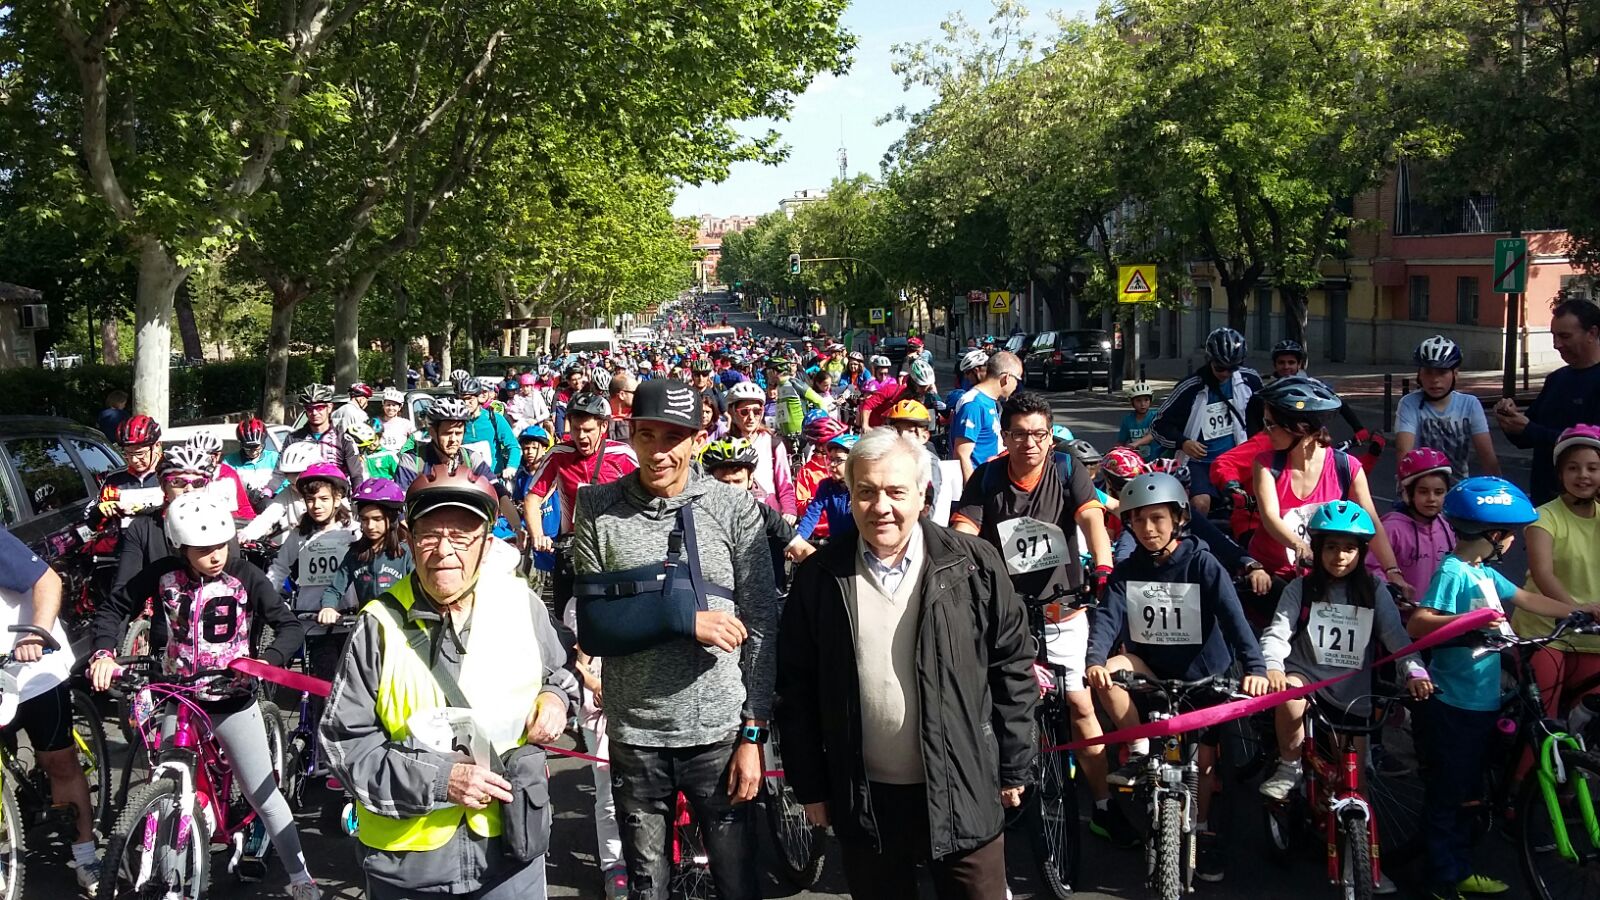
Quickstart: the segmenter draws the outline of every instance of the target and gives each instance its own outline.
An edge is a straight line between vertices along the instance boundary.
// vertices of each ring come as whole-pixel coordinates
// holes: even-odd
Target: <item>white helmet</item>
[[[892,367],[892,363],[886,356],[880,355],[873,355],[870,361],[870,367],[874,369],[881,368],[888,368]]]
[[[220,453],[223,448],[223,441],[211,432],[200,432],[191,437],[187,443],[198,450],[205,453]]]
[[[925,387],[934,387],[936,380],[935,374],[932,367],[926,360],[918,359],[912,363],[909,372],[910,379],[913,383]]]
[[[381,402],[392,402],[404,405],[405,396],[403,392],[395,387],[384,388],[381,394]]]
[[[290,444],[280,455],[278,466],[279,471],[287,475],[298,475],[310,466],[326,460],[326,447],[318,441],[302,440]]]
[[[210,547],[225,543],[235,537],[236,529],[231,511],[224,508],[216,497],[207,491],[192,491],[173,500],[166,509],[164,530],[168,543],[176,548],[191,547]]]
[[[1154,393],[1153,389],[1148,383],[1142,382],[1136,382],[1130,389],[1129,394],[1130,398],[1147,397],[1153,397]]]
[[[973,350],[966,353],[962,358],[960,364],[960,371],[964,373],[976,368],[987,365],[988,361],[988,355],[981,350]]]
[[[744,381],[733,385],[727,392],[726,399],[729,406],[742,402],[752,401],[766,403],[766,393],[757,383],[750,381]]]

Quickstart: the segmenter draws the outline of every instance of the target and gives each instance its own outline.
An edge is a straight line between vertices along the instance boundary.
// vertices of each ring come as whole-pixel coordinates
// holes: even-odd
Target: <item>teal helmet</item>
[[[1344,500],[1325,502],[1313,514],[1307,524],[1307,532],[1311,535],[1339,534],[1356,538],[1364,542],[1372,538],[1377,531],[1370,515],[1358,504]]]

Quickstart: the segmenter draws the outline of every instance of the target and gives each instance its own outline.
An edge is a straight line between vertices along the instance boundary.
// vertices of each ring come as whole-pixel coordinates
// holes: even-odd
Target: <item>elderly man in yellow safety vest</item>
[[[512,573],[482,566],[498,500],[494,485],[470,468],[446,461],[427,469],[408,487],[403,530],[417,567],[412,575],[363,609],[334,684],[319,732],[334,774],[355,795],[357,827],[368,897],[373,900],[445,893],[485,900],[543,898],[550,820],[543,754],[531,745],[550,742],[562,733],[577,684],[562,666],[566,657],[539,596]]]

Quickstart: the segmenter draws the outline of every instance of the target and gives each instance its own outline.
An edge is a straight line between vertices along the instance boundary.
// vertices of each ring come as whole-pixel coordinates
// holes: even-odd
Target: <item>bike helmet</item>
[[[568,401],[567,416],[580,415],[601,418],[608,418],[612,414],[608,400],[599,394],[586,390],[575,395]]]
[[[313,384],[303,387],[298,396],[298,400],[302,406],[329,404],[333,403],[333,390],[331,386],[319,384]]]
[[[1070,428],[1062,424],[1054,424],[1051,429],[1054,442],[1054,451],[1071,454],[1069,445],[1075,440],[1073,433]]]
[[[1149,461],[1147,465],[1149,472],[1169,475],[1177,479],[1187,491],[1191,487],[1191,474],[1188,464],[1169,457],[1165,457]]]
[[[454,386],[473,377],[468,370],[458,368],[450,372],[448,379]]]
[[[449,397],[441,397],[434,400],[427,412],[429,421],[437,424],[452,421],[465,422],[472,418],[472,414],[463,400]]]
[[[214,454],[222,452],[223,446],[223,441],[211,432],[202,432],[196,434],[188,440],[187,444],[209,454]]]
[[[454,392],[457,398],[464,398],[471,397],[483,392],[484,386],[478,378],[470,377],[453,382]]]
[[[836,447],[842,448],[848,451],[859,441],[859,435],[847,432],[835,436],[827,441],[827,446],[831,448]]]
[[[849,429],[839,420],[824,415],[821,419],[803,425],[802,436],[806,441],[819,445],[823,444],[844,433]]]
[[[482,518],[486,526],[496,519],[499,501],[498,494],[488,478],[476,472],[470,465],[459,464],[453,460],[432,465],[414,480],[406,491],[404,507],[406,520],[414,524],[422,517],[441,508],[453,507],[466,510]]]
[[[345,428],[345,435],[355,444],[358,449],[369,450],[378,447],[380,443],[380,436],[370,423],[365,421],[357,421]]]
[[[225,509],[218,498],[205,491],[192,491],[173,500],[165,510],[163,529],[168,543],[176,548],[193,547],[214,547],[226,543],[235,537],[237,531],[231,510]]]
[[[267,431],[265,425],[260,419],[251,418],[243,421],[237,426],[236,436],[240,444],[247,447],[257,447],[265,444],[267,437]]]
[[[359,397],[370,398],[374,395],[373,389],[369,386],[362,382],[354,382],[348,389],[348,396],[352,399]]]
[[[533,373],[522,373],[517,380],[519,386],[532,386],[537,385],[538,379]]]
[[[1459,346],[1453,341],[1441,335],[1435,335],[1419,343],[1413,354],[1414,364],[1420,367],[1444,369],[1458,369],[1462,363],[1462,356]]]
[[[915,422],[926,426],[931,424],[931,417],[927,408],[922,403],[912,400],[902,400],[892,407],[887,418],[888,422],[903,421]]]
[[[727,391],[726,398],[727,405],[731,407],[736,404],[744,402],[756,402],[764,405],[766,401],[766,391],[754,382],[750,381],[745,381],[734,385]]]
[[[524,444],[531,442],[537,442],[548,448],[553,444],[552,440],[548,432],[542,426],[534,425],[523,429],[519,435],[519,443]]]
[[[1068,452],[1082,464],[1088,466],[1095,466],[1100,464],[1102,460],[1102,455],[1089,441],[1081,439],[1075,439],[1068,446]]]
[[[1149,398],[1153,398],[1154,394],[1154,389],[1147,383],[1141,381],[1136,383],[1130,388],[1129,393],[1130,399],[1144,397]]]
[[[124,447],[139,447],[159,443],[162,429],[149,415],[137,414],[123,421],[117,428],[117,443]]]
[[[1564,430],[1560,435],[1554,449],[1553,459],[1558,465],[1562,456],[1567,450],[1579,447],[1590,447],[1600,451],[1600,427],[1591,425],[1579,424]]]
[[[866,358],[864,354],[860,351],[851,351],[847,357],[849,361],[851,361],[865,364]]]
[[[1129,448],[1118,446],[1108,451],[1101,462],[1101,470],[1104,474],[1124,482],[1137,477],[1147,472],[1146,464],[1138,452]]]
[[[1521,489],[1505,479],[1489,476],[1477,476],[1463,480],[1450,489],[1444,500],[1443,513],[1458,535],[1477,535],[1492,531],[1512,529],[1528,525],[1537,520],[1537,513],[1532,503]]]
[[[1147,473],[1134,478],[1121,490],[1119,511],[1123,520],[1127,521],[1134,510],[1141,508],[1169,503],[1177,505],[1183,514],[1187,513],[1189,506],[1188,492],[1175,476],[1159,473]]]
[[[1283,411],[1296,416],[1313,416],[1338,410],[1343,404],[1340,398],[1321,382],[1306,376],[1296,375],[1278,379],[1262,391],[1263,402],[1275,411]]]
[[[930,388],[936,384],[936,377],[932,367],[925,359],[919,359],[913,362],[909,370],[910,381],[918,386]]]
[[[1281,355],[1293,355],[1303,364],[1307,358],[1306,350],[1300,342],[1290,339],[1286,339],[1275,344],[1271,352],[1271,357],[1274,361]]]
[[[1358,504],[1345,500],[1336,500],[1323,503],[1312,515],[1307,524],[1307,533],[1311,535],[1340,534],[1360,539],[1364,543],[1375,535],[1376,529],[1371,516]]]
[[[988,355],[981,350],[974,349],[965,353],[961,359],[959,366],[959,371],[963,373],[967,372],[979,367],[986,366],[988,362]]]
[[[923,339],[914,336],[907,339],[907,343],[909,348],[916,349],[921,349],[924,345]]]
[[[1419,447],[1402,456],[1397,465],[1397,477],[1402,488],[1410,487],[1412,483],[1429,474],[1443,474],[1448,485],[1453,472],[1453,465],[1446,455],[1433,448]]]
[[[374,504],[396,512],[402,508],[405,498],[405,492],[394,481],[379,477],[365,479],[355,491],[352,500],[355,505]]]
[[[209,478],[215,473],[215,463],[212,455],[189,444],[181,444],[168,449],[162,457],[158,470],[159,476],[164,477],[170,474],[190,474],[201,475]]]
[[[702,357],[692,360],[689,367],[692,373],[705,374],[712,372],[713,366],[711,359]]]
[[[875,355],[871,357],[871,369],[888,368],[892,368],[892,363],[887,357],[880,355]]]
[[[1244,337],[1238,332],[1228,327],[1221,327],[1212,331],[1206,338],[1205,351],[1207,358],[1211,363],[1225,368],[1236,369],[1244,363],[1247,351]]]
[[[296,489],[303,492],[309,485],[319,482],[328,482],[339,495],[349,494],[350,482],[345,472],[333,462],[319,462],[308,466],[295,480]]]
[[[716,440],[707,445],[701,454],[701,463],[708,470],[731,466],[739,466],[754,469],[757,465],[757,453],[754,447],[749,441],[742,438]]]
[[[605,393],[608,389],[611,383],[612,378],[610,372],[603,368],[599,368],[593,371],[590,381],[590,389],[598,393]]]
[[[278,470],[286,475],[297,475],[316,463],[325,461],[328,447],[317,441],[301,440],[290,444],[283,450],[278,463]]]

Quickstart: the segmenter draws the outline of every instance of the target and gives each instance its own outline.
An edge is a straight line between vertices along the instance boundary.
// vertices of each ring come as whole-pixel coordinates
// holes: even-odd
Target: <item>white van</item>
[[[564,345],[567,353],[607,351],[613,352],[617,349],[618,341],[615,331],[610,328],[575,329],[565,334]]]
[[[730,326],[713,326],[703,328],[701,332],[701,337],[703,341],[709,342],[717,339],[734,340],[737,335],[736,329]]]

